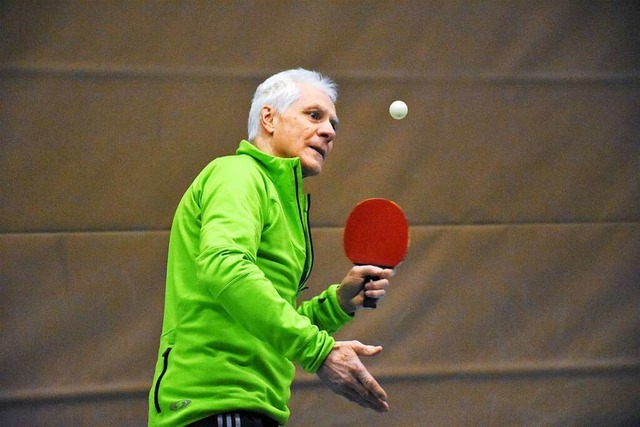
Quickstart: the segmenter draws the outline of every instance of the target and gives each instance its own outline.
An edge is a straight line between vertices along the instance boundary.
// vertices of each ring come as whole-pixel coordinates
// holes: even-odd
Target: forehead
[[[336,117],[336,110],[334,104],[326,93],[317,87],[306,84],[299,84],[300,96],[295,104],[299,107],[304,108],[311,108],[313,107],[320,108],[328,112],[331,116]]]

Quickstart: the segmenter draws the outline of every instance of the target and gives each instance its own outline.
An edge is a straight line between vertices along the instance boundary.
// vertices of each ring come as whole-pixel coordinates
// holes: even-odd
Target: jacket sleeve
[[[336,333],[340,328],[353,319],[353,315],[346,313],[339,304],[336,293],[337,289],[339,285],[335,284],[330,286],[323,292],[310,300],[302,302],[297,309],[299,313],[309,318],[312,323],[322,330],[326,331],[330,334]]]
[[[261,175],[256,171],[238,173],[237,165],[221,165],[205,182],[199,195],[202,214],[201,222],[200,251],[196,260],[198,281],[224,308],[231,317],[251,334],[270,345],[280,354],[297,363],[308,372],[316,372],[333,347],[335,340],[325,331],[312,324],[309,318],[297,312],[291,304],[279,295],[274,286],[257,265],[256,261],[264,219],[274,204],[269,202]]]

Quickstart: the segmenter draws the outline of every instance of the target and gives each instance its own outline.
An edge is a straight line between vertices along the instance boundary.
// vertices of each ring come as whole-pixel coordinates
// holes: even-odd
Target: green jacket
[[[149,425],[179,426],[219,412],[242,410],[264,413],[284,425],[290,414],[287,404],[295,371],[293,361],[309,372],[316,372],[334,345],[331,335],[352,318],[341,309],[336,298],[337,285],[333,285],[316,297],[296,307],[297,296],[303,290],[312,266],[312,248],[308,220],[308,198],[303,194],[301,166],[298,158],[276,158],[263,153],[247,141],[242,141],[235,155],[215,159],[197,176],[180,201],[172,224],[169,245],[163,326],[153,384],[149,398]]]

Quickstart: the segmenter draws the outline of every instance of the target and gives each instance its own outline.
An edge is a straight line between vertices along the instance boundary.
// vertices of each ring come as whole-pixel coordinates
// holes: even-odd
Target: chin
[[[319,175],[322,171],[322,167],[321,165],[317,165],[311,166],[313,167],[303,165],[302,168],[303,177],[311,177]]]

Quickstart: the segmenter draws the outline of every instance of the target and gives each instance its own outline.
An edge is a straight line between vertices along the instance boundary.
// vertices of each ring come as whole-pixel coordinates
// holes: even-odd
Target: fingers
[[[361,406],[367,408],[372,409],[378,412],[388,412],[389,406],[386,400],[381,400],[370,394],[364,389],[362,393],[358,393],[350,388],[344,388],[337,392],[351,401],[356,403]]]
[[[379,279],[389,279],[395,275],[395,269],[383,268],[372,265],[360,265],[352,267],[352,272],[362,280],[366,277],[375,277]]]
[[[357,381],[354,385],[352,389],[359,396],[357,402],[363,406],[382,412],[388,410],[387,395],[384,390],[361,362],[358,358],[354,366],[355,368],[354,377]],[[363,350],[368,353],[373,352],[378,353],[382,347],[363,346]]]
[[[387,394],[371,374],[363,367],[363,369],[360,373],[359,381],[362,387],[363,392],[361,393],[361,397],[372,407],[370,408],[381,412],[388,411],[389,407],[387,401]]]
[[[382,398],[370,392],[366,386],[362,384],[356,387],[350,387],[346,385],[338,387],[334,391],[351,401],[354,402],[363,407],[375,410],[379,412],[386,412],[389,410],[389,406],[386,400],[386,392]]]
[[[337,393],[362,406],[381,412],[389,411],[386,392],[369,372],[361,361],[358,356],[372,356],[377,354],[382,350],[382,346],[365,345],[358,341],[340,341],[335,344],[334,349],[328,357],[318,373],[319,377]]]
[[[386,290],[389,285],[389,279],[375,279],[369,281],[364,284],[364,290],[366,296],[371,298],[380,299],[386,296]]]
[[[376,299],[380,299],[385,297],[390,284],[389,280],[396,272],[391,269],[385,269],[371,265],[353,266],[342,281],[337,293],[338,301],[343,310],[348,313],[352,313],[363,307],[365,296]]]
[[[387,400],[387,394],[368,371],[362,365],[354,374],[353,381],[346,381],[340,384],[335,384],[333,388],[335,392],[356,403],[363,407],[372,409],[381,412],[386,412],[390,409]]]
[[[365,281],[364,285],[365,295],[372,298],[383,298],[386,294],[386,290],[389,285],[389,279],[396,273],[391,269],[384,269],[374,266],[367,265],[369,266],[359,266],[360,270],[358,272],[363,281]]]

